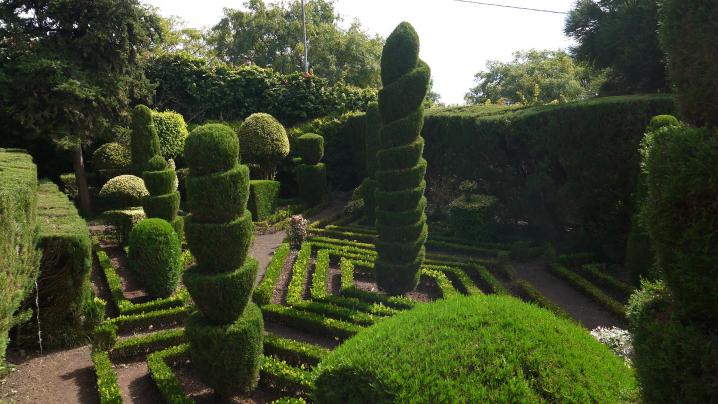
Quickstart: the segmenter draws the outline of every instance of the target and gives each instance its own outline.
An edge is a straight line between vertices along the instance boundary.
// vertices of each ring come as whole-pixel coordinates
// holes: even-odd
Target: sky
[[[463,3],[452,0],[336,0],[335,7],[344,20],[343,24],[347,26],[356,18],[368,33],[381,35],[385,39],[400,22],[409,21],[419,34],[421,45],[420,57],[431,66],[434,83],[434,91],[440,94],[441,101],[447,104],[462,104],[464,95],[475,84],[474,75],[485,68],[487,60],[510,61],[513,51],[531,49],[565,49],[573,43],[563,33],[565,15],[533,12]],[[221,19],[223,8],[241,8],[245,0],[143,0],[148,4],[157,7],[163,16],[177,16],[186,21],[188,26],[198,28],[213,26]],[[571,9],[576,0],[480,0],[484,2],[565,12]]]

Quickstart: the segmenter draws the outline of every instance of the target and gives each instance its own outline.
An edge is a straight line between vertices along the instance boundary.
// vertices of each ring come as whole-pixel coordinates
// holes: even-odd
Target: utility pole
[[[301,0],[301,7],[303,23],[303,31],[304,53],[304,73],[308,73],[309,69],[308,54],[308,49],[307,34],[306,23],[305,4],[305,0]]]

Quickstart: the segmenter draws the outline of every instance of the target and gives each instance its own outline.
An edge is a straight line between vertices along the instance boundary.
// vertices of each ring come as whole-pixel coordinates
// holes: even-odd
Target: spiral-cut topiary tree
[[[146,105],[138,105],[133,109],[132,116],[131,148],[132,168],[133,174],[137,176],[142,176],[143,172],[148,170],[149,160],[154,156],[160,154],[160,146],[157,131],[153,123],[152,112]]]
[[[184,272],[183,281],[199,311],[191,315],[186,322],[186,334],[190,344],[190,354],[192,362],[205,382],[221,396],[227,396],[238,391],[250,391],[257,386],[262,348],[263,320],[261,311],[250,299],[257,271],[257,261],[248,256],[253,227],[251,214],[246,208],[249,190],[249,168],[238,161],[239,146],[236,134],[231,128],[220,124],[211,124],[198,127],[192,131],[185,144],[185,158],[189,168],[186,184],[189,211],[185,224],[186,241],[197,263]]]
[[[422,157],[424,141],[420,134],[423,124],[423,102],[429,86],[430,72],[428,65],[419,59],[419,38],[410,23],[402,22],[387,39],[381,58],[381,73],[383,88],[379,93],[379,107],[382,123],[380,134],[381,148],[377,154],[376,181],[376,226],[378,234],[376,245],[378,256],[375,265],[376,280],[379,287],[390,294],[401,294],[414,289],[418,283],[419,271],[425,256],[425,243],[428,233],[425,214],[426,200],[424,193],[426,186],[424,179],[428,163]]]
[[[175,175],[175,171],[162,156],[158,154],[151,158],[148,164],[148,171],[143,172],[143,177],[145,185],[148,190],[150,195],[144,198],[142,205],[147,218],[160,218],[172,224],[180,237],[182,234],[181,218],[177,217],[180,201],[180,195],[176,188]]]
[[[324,154],[324,146],[323,137],[316,134],[308,133],[297,138],[296,146],[303,163],[296,167],[296,176],[299,189],[299,194],[307,206],[315,206],[321,203],[325,199],[327,178],[325,164],[320,162]]]
[[[366,177],[361,186],[361,192],[364,203],[364,210],[367,223],[375,223],[375,215],[376,203],[375,201],[376,181],[375,177],[376,173],[376,156],[381,144],[380,136],[381,124],[381,117],[377,103],[371,103],[368,107],[366,114],[365,148],[366,152]]]

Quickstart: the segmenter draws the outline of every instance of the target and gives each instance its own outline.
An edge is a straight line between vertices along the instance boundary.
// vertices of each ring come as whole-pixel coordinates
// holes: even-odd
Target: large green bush
[[[142,179],[132,175],[122,175],[117,177],[112,178],[104,184],[99,193],[99,196],[103,205],[107,209],[120,209],[141,206],[143,199],[149,195]]]
[[[247,163],[258,165],[258,173],[261,179],[274,179],[277,164],[289,154],[289,142],[285,128],[282,124],[269,114],[263,113],[255,113],[246,118],[239,130],[238,135],[239,139],[241,160]]]
[[[247,257],[252,237],[252,215],[245,209],[249,192],[249,178],[246,166],[239,166],[238,153],[239,149],[237,135],[228,127],[221,125],[205,125],[192,131],[185,145],[185,154],[189,168],[186,185],[191,214],[187,217],[185,231],[188,245],[197,263],[185,271],[183,281],[199,311],[186,321],[186,332],[190,345],[191,360],[204,381],[220,395],[226,397],[237,391],[250,391],[257,386],[262,348],[263,323],[261,311],[250,299],[258,268],[256,260]],[[212,165],[199,156],[212,158],[213,152],[217,157]]]
[[[15,317],[16,311],[30,290],[38,273],[39,254],[35,247],[35,239],[37,232],[37,171],[31,157],[25,153],[0,149],[0,291],[0,362],[0,369],[2,369],[8,340],[8,332],[20,319]]]
[[[131,169],[131,154],[129,149],[125,146],[119,143],[111,142],[101,146],[93,153],[91,162],[93,166],[103,178],[108,179],[117,176],[130,173]]]
[[[152,112],[146,105],[137,105],[132,112],[132,128],[130,145],[132,165],[132,173],[137,176],[141,176],[143,172],[148,170],[148,164],[150,159],[154,156],[160,153],[160,147],[158,134],[152,118]]]
[[[419,306],[410,311],[399,314],[361,332],[335,350],[320,363],[316,371],[314,398],[317,403],[466,402],[636,402],[637,390],[633,372],[623,361],[576,324],[557,317],[548,311],[512,298],[493,296],[461,297]]]
[[[161,155],[166,159],[174,159],[181,155],[184,148],[185,141],[189,133],[186,124],[182,115],[173,111],[165,111],[161,112],[153,111],[152,114],[153,122],[158,133]]]
[[[718,126],[718,65],[714,49],[718,48],[718,8],[714,1],[704,0],[693,1],[671,0],[662,0],[660,10],[659,37],[667,58],[669,78],[675,90],[682,117],[692,124],[701,125]]]
[[[375,193],[377,185],[376,180],[377,152],[380,150],[381,144],[380,132],[381,128],[381,118],[378,103],[371,103],[367,110],[365,120],[366,120],[364,140],[365,144],[365,160],[366,176],[361,186],[361,192],[364,204],[364,213],[368,223],[375,223],[375,212],[376,208]]]
[[[663,95],[646,96],[607,97],[567,104],[526,108],[517,107],[478,106],[428,110],[422,134],[426,139],[424,155],[428,162],[427,180],[430,185],[445,182],[454,177],[476,180],[486,184],[486,191],[501,200],[501,218],[503,222],[527,221],[532,233],[545,239],[549,237],[583,250],[591,250],[622,262],[633,208],[632,197],[640,168],[641,157],[639,150],[645,128],[651,117],[664,113],[672,113],[674,108],[672,97]],[[417,154],[423,145],[415,144]],[[568,228],[573,229],[569,234],[563,231]]]
[[[253,221],[258,222],[263,221],[267,218],[275,213],[277,208],[277,201],[280,189],[280,182],[267,180],[250,180],[249,197],[247,207],[252,214]]]
[[[182,270],[181,263],[181,248],[179,239],[172,225],[163,219],[151,218],[142,221],[133,228],[130,234],[128,259],[130,267],[140,276],[147,292],[153,297],[162,298],[171,296],[177,288]]]
[[[314,165],[319,163],[324,155],[324,140],[322,136],[311,133],[305,133],[297,138],[295,142],[297,152],[302,159],[302,163],[310,165]]]
[[[495,219],[497,201],[495,197],[488,195],[473,195],[467,201],[466,196],[462,196],[453,201],[449,206],[449,223],[456,235],[462,238],[472,240],[487,240],[493,235],[496,226]]]
[[[379,110],[382,122],[380,134],[381,148],[377,154],[378,161],[375,173],[377,184],[375,194],[378,216],[376,222],[378,232],[377,245],[378,256],[375,265],[376,280],[379,287],[391,294],[401,294],[414,289],[417,285],[424,252],[423,245],[427,236],[426,216],[421,214],[416,222],[405,225],[394,213],[414,211],[421,206],[426,185],[424,178],[426,170],[426,161],[412,150],[412,143],[419,141],[423,120],[423,101],[428,89],[430,77],[429,68],[419,57],[419,38],[411,25],[403,21],[388,38],[382,54],[382,89],[379,94]],[[390,160],[380,157],[387,153],[397,156]]]

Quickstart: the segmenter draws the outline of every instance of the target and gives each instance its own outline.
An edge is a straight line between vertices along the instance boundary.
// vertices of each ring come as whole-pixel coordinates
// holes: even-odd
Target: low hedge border
[[[558,316],[570,320],[574,320],[572,316],[562,308],[549,300],[532,285],[528,282],[524,280],[518,280],[514,283],[520,293],[524,295],[526,299],[552,312]]]
[[[364,291],[353,286],[342,290],[341,295],[345,297],[355,298],[368,303],[377,303],[394,309],[403,310],[407,310],[412,308],[419,303],[401,296],[389,297],[370,292]]]
[[[280,337],[269,334],[264,336],[264,351],[265,355],[274,356],[294,366],[308,365],[309,366],[316,366],[330,351],[319,346]]]
[[[462,294],[471,295],[478,294],[482,294],[484,293],[480,290],[463,270],[455,267],[436,265],[424,265],[424,268],[443,272]]]
[[[623,320],[626,320],[625,306],[621,303],[609,296],[589,281],[576,273],[569,270],[555,262],[548,265],[549,270],[555,275],[571,284],[600,305]]]
[[[288,243],[282,243],[277,249],[266,269],[264,276],[259,284],[255,289],[253,293],[253,300],[257,305],[262,306],[270,303],[277,280],[279,276],[290,251],[290,247]]]
[[[312,301],[304,301],[291,307],[303,311],[314,313],[330,318],[341,320],[361,326],[369,326],[374,324],[377,319],[370,314],[364,312],[352,310],[342,306],[335,305],[331,303]]]
[[[329,294],[327,290],[328,288],[328,282],[330,259],[328,250],[319,250],[317,253],[315,263],[315,269],[312,277],[311,296],[314,299],[319,299],[325,297]]]
[[[184,321],[186,317],[190,314],[193,308],[188,306],[181,306],[172,308],[137,314],[129,315],[121,315],[105,321],[103,324],[111,324],[117,327],[117,332],[122,332],[135,330],[147,327],[151,325],[155,326],[159,323],[179,322],[180,323]]]
[[[317,314],[279,305],[271,304],[263,306],[262,310],[265,321],[277,323],[293,327],[308,333],[331,338],[336,338],[342,340],[346,339],[354,335],[362,329],[362,327],[343,321],[331,318],[327,318]]]
[[[117,375],[112,368],[112,363],[107,352],[105,351],[96,351],[91,354],[91,356],[96,376],[96,382],[101,404],[118,404],[122,403],[122,398],[120,389],[118,384]]]
[[[452,298],[457,296],[461,296],[461,293],[455,289],[451,282],[448,278],[443,272],[435,270],[430,269],[422,268],[421,273],[421,277],[425,279],[427,278],[433,280],[436,284],[441,294],[441,297],[445,299]]]
[[[176,345],[186,342],[184,329],[174,329],[170,330],[164,330],[145,335],[118,340],[109,352],[110,358],[115,361],[125,360],[138,357]]]
[[[492,293],[499,295],[508,295],[510,294],[502,282],[497,279],[486,267],[480,265],[470,264],[468,266],[469,270],[472,270],[485,285],[490,289]]]
[[[260,383],[265,386],[278,390],[288,392],[286,391],[296,392],[304,396],[308,396],[313,389],[313,377],[312,373],[304,369],[292,366],[280,359],[270,356],[264,356],[262,362]]]
[[[187,397],[180,382],[177,378],[171,367],[166,362],[170,360],[175,360],[188,355],[189,349],[189,344],[185,343],[152,353],[147,358],[147,364],[151,378],[152,378],[164,400],[168,403],[175,404],[187,404],[194,403],[194,400]]]
[[[342,256],[339,263],[341,284],[340,291],[354,286],[354,264],[349,260],[343,257]]]
[[[286,301],[287,305],[293,305],[302,302],[305,285],[311,257],[311,243],[303,243],[292,268],[292,276],[287,290]]]
[[[400,310],[386,306],[381,303],[368,303],[359,299],[350,297],[345,297],[334,295],[330,295],[325,298],[318,300],[318,302],[327,303],[366,313],[373,315],[386,317],[391,316],[399,312]]]
[[[576,268],[576,272],[591,282],[600,287],[606,289],[612,293],[619,296],[626,301],[636,289],[634,287],[611,276],[601,271],[598,267],[602,264],[590,263],[592,264],[584,264]]]

